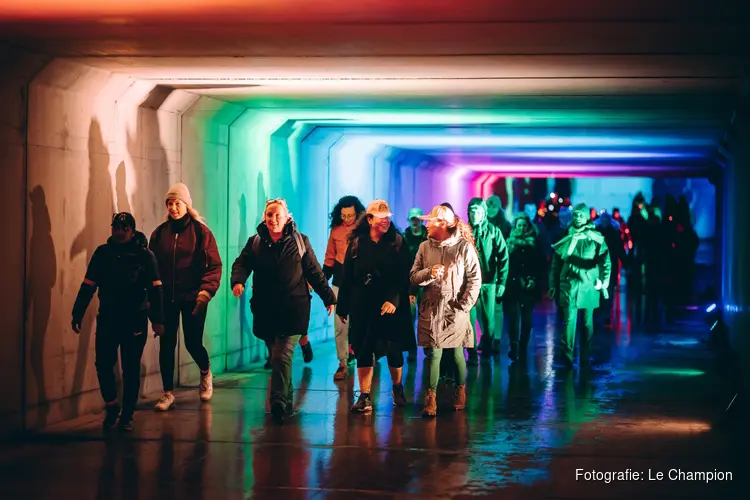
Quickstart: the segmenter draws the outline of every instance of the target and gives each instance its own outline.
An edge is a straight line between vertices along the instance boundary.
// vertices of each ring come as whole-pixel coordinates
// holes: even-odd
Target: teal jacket
[[[498,286],[497,297],[501,296],[505,288],[507,280],[509,268],[509,258],[508,249],[503,234],[499,228],[485,220],[479,225],[473,228],[473,234],[479,258],[482,280],[482,284],[494,284]]]

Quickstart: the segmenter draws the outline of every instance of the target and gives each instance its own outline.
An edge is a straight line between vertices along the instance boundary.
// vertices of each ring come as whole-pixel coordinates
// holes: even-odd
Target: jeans
[[[340,316],[334,314],[334,329],[337,357],[340,362],[347,362],[349,353],[348,330],[348,323],[343,323],[339,317]],[[333,284],[332,289],[337,299],[338,297],[339,287]]]
[[[292,359],[294,351],[302,335],[294,335],[283,338],[275,337],[272,349],[271,362],[272,368],[270,401],[271,405],[279,404],[285,409],[291,409],[293,401],[292,366]]]
[[[95,342],[95,365],[101,394],[105,402],[112,402],[117,400],[117,389],[114,368],[117,362],[119,348],[122,359],[121,363],[123,384],[123,414],[126,418],[132,416],[137,402],[140,388],[140,364],[142,355],[148,335],[148,323],[144,320],[141,327],[136,327],[138,331],[134,332],[132,327],[123,329],[118,319],[110,320],[98,318]]]
[[[577,323],[579,309],[574,306],[565,308],[564,307],[562,312],[564,325],[561,343],[562,354],[571,362],[574,360],[574,351]],[[591,340],[593,336],[594,324],[593,316],[594,310],[593,308],[580,309],[583,313],[583,334],[579,342],[579,347],[580,351],[579,356],[581,360],[587,360],[589,355]]]
[[[203,345],[204,328],[207,310],[194,316],[192,312],[195,306],[195,302],[166,302],[164,306],[165,332],[160,338],[160,350],[159,357],[160,369],[164,391],[172,391],[174,386],[175,349],[177,342],[177,334],[180,323],[180,316],[182,316],[182,327],[185,347],[201,371],[207,371],[210,365],[208,353]]]
[[[500,319],[500,323],[502,326],[502,306],[496,306],[496,284],[483,284],[481,287],[478,302],[471,311],[471,322],[474,332],[474,344],[478,347],[476,324],[478,319],[481,332],[481,345],[490,348],[495,337],[496,321],[496,317]],[[497,340],[501,338],[502,330],[497,336]]]
[[[534,298],[524,298],[520,300],[511,300],[504,302],[505,311],[508,316],[509,336],[510,348],[512,352],[526,351],[532,329],[532,322],[534,303]]]
[[[429,390],[436,392],[440,374],[440,366],[443,353],[443,348],[425,348],[426,357],[425,361],[427,368],[429,381],[428,386]],[[464,356],[463,349],[459,348],[452,349],[455,364],[457,368],[456,372],[456,383],[459,385],[465,385],[466,381],[466,360]]]

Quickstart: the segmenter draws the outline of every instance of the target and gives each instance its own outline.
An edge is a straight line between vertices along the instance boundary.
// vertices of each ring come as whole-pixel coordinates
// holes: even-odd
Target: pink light
[[[486,181],[490,176],[491,174],[484,173],[478,177],[472,182],[472,186],[473,196],[478,197],[483,197],[483,186]]]
[[[466,168],[476,172],[500,174],[501,176],[516,177],[543,178],[568,175],[578,177],[599,177],[616,176],[621,177],[640,176],[691,176],[702,177],[708,175],[708,170],[703,167],[694,167],[627,165],[590,164],[466,164]]]

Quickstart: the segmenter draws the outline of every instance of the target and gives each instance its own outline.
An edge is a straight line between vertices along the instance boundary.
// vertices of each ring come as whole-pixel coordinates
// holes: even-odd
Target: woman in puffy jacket
[[[430,213],[422,218],[428,221],[427,227],[429,239],[421,244],[410,274],[412,285],[424,287],[418,315],[418,344],[425,349],[429,385],[425,395],[423,416],[434,417],[437,411],[436,392],[443,349],[452,347],[457,368],[457,383],[453,404],[455,410],[462,410],[466,404],[466,361],[462,348],[474,348],[474,337],[470,314],[478,299],[481,286],[481,274],[478,256],[474,246],[471,228],[460,220],[449,207],[438,205]]]
[[[546,271],[546,258],[538,240],[538,231],[526,213],[521,213],[516,216],[507,244],[509,252],[509,272],[504,299],[504,307],[508,318],[510,347],[509,358],[514,361],[520,360],[525,363],[527,356],[527,349],[532,328],[532,317],[534,306],[541,297],[541,293]]]
[[[242,251],[233,264],[231,280],[232,290],[235,297],[241,297],[248,279],[253,273],[251,306],[254,335],[271,346],[271,366],[270,405],[272,417],[280,423],[293,413],[291,372],[293,351],[302,337],[307,335],[310,318],[312,297],[308,283],[325,304],[329,315],[333,312],[336,298],[328,283],[307,237],[298,231],[285,200],[278,198],[266,201],[263,222],[257,226],[257,234],[250,237]]]
[[[204,327],[209,302],[218,291],[222,273],[222,263],[214,236],[196,210],[192,208],[192,200],[186,184],[178,183],[171,187],[165,196],[165,203],[168,211],[167,220],[155,229],[150,238],[149,247],[156,257],[163,284],[165,328],[160,341],[159,361],[164,393],[154,408],[164,412],[174,405],[174,370],[177,333],[181,317],[185,347],[200,369],[199,395],[202,402],[210,400],[213,393],[212,378],[208,353],[203,344]]]

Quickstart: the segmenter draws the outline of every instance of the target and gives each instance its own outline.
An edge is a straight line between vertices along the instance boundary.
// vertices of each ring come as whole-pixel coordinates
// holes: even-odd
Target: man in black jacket
[[[132,419],[140,388],[140,363],[148,332],[148,320],[150,316],[155,334],[163,333],[163,311],[162,284],[159,278],[155,257],[148,248],[145,236],[136,230],[136,221],[130,213],[124,212],[114,215],[111,226],[112,237],[105,244],[98,247],[92,256],[76,299],[72,314],[72,329],[79,334],[85,312],[98,287],[99,305],[95,346],[96,356],[95,364],[101,393],[106,405],[106,414],[103,424],[105,430],[114,428],[117,422],[122,430],[133,430]],[[118,347],[121,352],[122,363],[123,395],[122,414],[118,403],[116,382],[113,370],[118,358]]]

